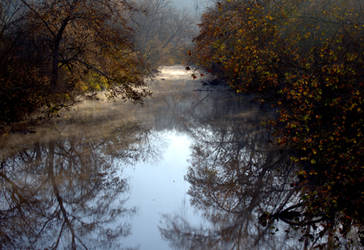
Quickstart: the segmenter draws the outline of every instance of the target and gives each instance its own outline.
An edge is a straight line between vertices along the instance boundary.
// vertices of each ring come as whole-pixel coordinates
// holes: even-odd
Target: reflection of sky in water
[[[200,81],[191,81],[191,71],[186,71],[183,65],[161,68],[156,80],[151,82],[153,96],[147,99],[144,106],[114,102],[101,102],[87,101],[75,106],[73,112],[65,112],[65,116],[46,127],[36,128],[37,133],[11,135],[7,141],[0,143],[0,158],[11,151],[20,152],[28,147],[31,153],[33,143],[40,143],[45,165],[49,156],[51,144],[59,152],[67,151],[69,155],[58,154],[58,159],[62,162],[76,162],[69,170],[70,176],[60,179],[65,181],[72,177],[80,183],[71,193],[66,187],[61,196],[67,198],[68,192],[72,195],[82,189],[82,184],[89,185],[86,178],[83,182],[82,172],[74,174],[73,170],[87,160],[83,169],[99,178],[99,174],[106,173],[107,166],[112,165],[111,172],[116,169],[120,179],[127,178],[125,190],[121,193],[115,185],[116,195],[110,204],[101,197],[109,191],[108,186],[101,185],[99,196],[88,201],[93,204],[103,204],[108,207],[136,208],[137,213],[130,216],[122,215],[116,217],[113,224],[118,225],[129,224],[131,228],[131,235],[121,239],[121,246],[155,250],[170,249],[169,240],[162,239],[162,234],[158,227],[169,228],[164,216],[170,217],[181,216],[190,227],[180,227],[191,235],[200,232],[203,236],[208,232],[199,228],[209,229],[213,234],[210,239],[215,240],[218,232],[224,237],[223,228],[237,228],[246,224],[252,235],[251,239],[243,233],[239,236],[242,240],[254,240],[259,226],[256,220],[258,209],[260,205],[270,208],[279,202],[279,195],[269,198],[271,188],[277,182],[274,172],[272,179],[269,169],[264,170],[260,177],[259,171],[267,161],[276,159],[274,151],[265,151],[266,135],[257,126],[260,122],[256,105],[251,103],[248,97],[240,97],[229,91],[222,91],[217,87],[202,86]],[[208,209],[197,211],[190,203],[190,199],[197,198],[187,194],[190,187],[214,206],[217,200],[226,207],[238,200],[239,204],[231,214],[221,209]],[[211,171],[196,172],[197,183],[191,185],[187,182],[189,166],[196,171],[206,169]],[[274,242],[273,236],[267,236],[259,249],[274,249],[274,247],[267,248],[267,243]],[[233,244],[233,240],[224,242],[219,238],[215,249]],[[221,186],[209,185],[210,176],[220,178]],[[110,173],[104,176],[107,181],[100,183],[112,184],[114,175]],[[15,172],[19,168],[10,161],[9,165],[14,167],[14,177],[22,177],[21,173]],[[204,212],[220,215],[220,217],[202,218]],[[98,230],[89,234],[95,240],[99,238]],[[76,207],[76,211],[83,219],[81,207]],[[130,198],[125,205],[120,202],[126,196]],[[29,174],[38,173],[30,167]],[[91,212],[90,223],[96,215]],[[172,236],[178,236],[178,232],[172,232]],[[249,205],[256,196],[257,201]],[[281,243],[283,235],[276,241]],[[88,242],[91,250],[95,246]],[[251,160],[247,159],[249,155],[254,155]],[[233,237],[232,232],[228,230],[228,235]],[[21,160],[19,164],[27,169]],[[33,155],[37,155],[37,150],[33,150]],[[21,159],[15,155],[14,161]],[[241,246],[248,246],[245,241]],[[66,240],[62,246],[68,245]],[[61,171],[57,177],[61,178]]]
[[[132,235],[122,239],[121,246],[138,246],[142,249],[170,249],[166,240],[162,239],[158,226],[162,225],[163,215],[177,215],[181,216],[193,225],[198,226],[202,223],[206,223],[190,204],[190,199],[187,194],[190,184],[184,179],[191,164],[192,145],[196,143],[191,135],[199,131],[206,136],[211,136],[212,131],[207,127],[201,127],[200,121],[209,120],[212,114],[221,114],[220,109],[225,107],[221,93],[215,98],[206,98],[214,93],[194,91],[202,85],[197,81],[190,81],[192,71],[186,71],[183,65],[161,68],[156,80],[152,82],[153,96],[147,99],[145,106],[115,102],[103,102],[85,101],[75,106],[73,111],[66,111],[63,117],[46,126],[37,127],[35,133],[25,135],[19,134],[11,135],[8,140],[0,144],[6,146],[1,154],[6,155],[9,151],[20,152],[36,143],[44,144],[45,162],[50,143],[55,141],[57,150],[70,149],[70,141],[87,156],[95,156],[94,163],[99,164],[95,159],[100,158],[101,162],[113,162],[113,166],[121,168],[120,178],[127,178],[127,185],[131,188],[125,193],[121,193],[119,197],[115,197],[114,202],[111,206],[117,206],[125,196],[130,197],[125,205],[126,209],[136,207],[137,214],[130,217],[120,216],[115,219],[115,225],[126,223],[130,223]],[[88,203],[100,202],[109,206],[106,201],[96,199]],[[95,239],[99,238],[98,232],[93,232],[89,235]],[[77,156],[70,158],[59,156],[62,161],[71,160]],[[92,222],[93,216],[83,219]],[[150,146],[151,158],[148,151]],[[146,161],[141,160],[145,155]],[[133,156],[139,159],[134,161]],[[63,246],[68,245],[65,241]],[[230,100],[229,94],[226,98]],[[93,245],[89,242],[91,249]]]
[[[188,208],[189,204],[186,192],[187,192],[189,185],[184,179],[188,166],[188,159],[191,153],[191,148],[192,140],[188,135],[172,131],[165,131],[161,132],[152,132],[157,134],[151,137],[158,141],[152,142],[153,146],[162,147],[162,152],[157,162],[146,162],[137,164],[135,167],[126,169],[123,173],[129,177],[130,193],[129,206],[135,206],[137,209],[137,215],[132,218],[132,234],[123,245],[128,246],[140,246],[140,249],[169,249],[167,242],[162,241],[158,227],[162,214],[183,213],[189,212]]]

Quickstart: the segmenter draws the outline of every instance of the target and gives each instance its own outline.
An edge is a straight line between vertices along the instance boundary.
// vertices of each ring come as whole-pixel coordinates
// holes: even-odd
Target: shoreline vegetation
[[[363,135],[363,110],[364,60],[363,56],[364,26],[363,3],[359,0],[342,1],[338,0],[253,1],[233,0],[221,0],[205,12],[202,17],[199,36],[194,39],[195,47],[190,53],[192,63],[223,80],[238,93],[253,93],[259,95],[261,102],[268,103],[278,110],[278,118],[269,123],[275,129],[276,143],[286,149],[292,162],[302,169],[297,173],[297,181],[291,184],[301,195],[300,201],[290,209],[292,226],[301,229],[305,240],[311,241],[313,247],[333,249],[341,245],[339,237],[347,239],[349,232],[356,230],[363,246],[364,200]],[[262,226],[274,220],[274,215],[262,214]],[[350,247],[350,241],[346,241],[345,246]],[[323,239],[315,242],[316,237]]]
[[[277,118],[270,121],[267,125],[273,128],[277,144],[288,156],[290,162],[299,168],[296,179],[290,186],[299,196],[299,200],[275,214],[262,213],[259,220],[261,225],[268,228],[282,218],[295,229],[300,231],[307,247],[323,249],[354,248],[351,237],[354,233],[364,247],[364,164],[363,116],[364,54],[364,3],[360,0],[283,0],[279,1],[263,0],[219,0],[203,13],[199,26],[200,30],[191,46],[190,39],[196,33],[192,27],[193,21],[187,14],[177,15],[175,10],[158,0],[140,0],[133,2],[126,0],[67,0],[53,1],[1,0],[0,8],[0,137],[9,133],[33,133],[32,126],[75,104],[81,98],[96,98],[96,93],[105,92],[108,96],[139,102],[150,93],[144,80],[164,61],[169,65],[185,63],[188,57],[191,65],[215,76],[214,80],[202,84],[217,85],[221,82],[231,87],[237,94],[246,93],[256,95],[261,102],[277,110]],[[193,45],[190,51],[183,52]],[[198,74],[192,74],[194,80]]]

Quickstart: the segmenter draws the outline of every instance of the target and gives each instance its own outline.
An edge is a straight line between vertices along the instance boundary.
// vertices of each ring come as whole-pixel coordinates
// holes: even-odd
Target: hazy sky
[[[196,0],[170,0],[172,3],[179,7],[186,8],[194,8],[195,3],[196,5]]]
[[[211,2],[211,0],[170,0],[173,4],[179,8],[186,9],[193,9],[193,11],[196,7],[197,5],[200,9],[200,10],[204,8],[209,3],[207,2]]]

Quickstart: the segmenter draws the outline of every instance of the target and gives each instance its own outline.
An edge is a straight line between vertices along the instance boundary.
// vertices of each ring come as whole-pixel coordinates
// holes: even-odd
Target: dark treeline
[[[218,76],[238,92],[256,93],[262,97],[261,101],[271,103],[278,111],[278,118],[272,121],[277,138],[277,143],[289,150],[290,160],[301,167],[295,185],[301,192],[301,200],[305,207],[304,215],[310,218],[322,218],[316,223],[312,222],[311,226],[329,233],[329,239],[339,231],[345,238],[351,229],[358,228],[364,224],[363,189],[363,162],[361,156],[363,152],[363,78],[362,70],[364,65],[363,50],[364,27],[363,12],[363,0],[343,1],[337,0],[257,1],[227,0],[218,2],[204,13],[200,27],[200,35],[196,38],[192,58],[195,63]],[[334,240],[330,240],[329,248],[337,247]],[[297,226],[303,226],[298,221]]]

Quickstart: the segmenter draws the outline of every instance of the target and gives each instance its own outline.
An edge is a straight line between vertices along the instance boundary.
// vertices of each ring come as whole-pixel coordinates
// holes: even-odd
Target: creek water
[[[267,228],[259,222],[259,216],[265,211],[273,212],[298,198],[289,185],[294,175],[292,168],[272,144],[271,134],[262,123],[274,114],[259,108],[251,96],[237,95],[226,87],[203,85],[203,79],[192,80],[191,73],[180,66],[163,67],[155,79],[148,81],[153,95],[147,98],[143,105],[112,101],[84,101],[45,125],[34,128],[35,134],[13,134],[1,139],[0,200],[0,249],[224,249],[302,249],[298,233],[281,223],[275,228]]]

